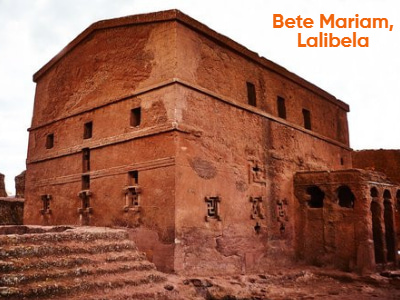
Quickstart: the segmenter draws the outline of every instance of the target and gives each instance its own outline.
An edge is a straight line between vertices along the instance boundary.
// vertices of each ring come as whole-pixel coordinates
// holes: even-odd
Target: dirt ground
[[[248,275],[202,277],[181,277],[173,275],[168,275],[168,280],[164,286],[166,299],[181,299],[234,300],[283,299],[346,299],[350,300],[375,299],[400,299],[400,272],[388,272],[383,276],[379,274],[373,274],[366,276],[359,276],[351,273],[308,267],[303,268],[297,267],[296,268],[278,271],[276,273]]]

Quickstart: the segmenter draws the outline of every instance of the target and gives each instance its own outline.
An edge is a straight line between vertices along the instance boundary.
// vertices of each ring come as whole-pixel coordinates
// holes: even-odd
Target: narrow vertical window
[[[46,149],[50,149],[54,147],[54,134],[48,134],[46,138]]]
[[[47,194],[41,196],[41,199],[43,203],[42,210],[41,208],[40,213],[44,215],[45,214],[51,214],[50,203],[51,198],[52,200],[52,196]]]
[[[256,92],[254,84],[247,82],[247,87],[248,103],[249,105],[256,106]]]
[[[130,186],[137,185],[138,183],[138,171],[130,171],[128,174],[128,185]]]
[[[86,139],[92,138],[92,132],[93,126],[93,122],[88,122],[84,124],[84,133],[83,138]]]
[[[285,99],[281,97],[278,96],[277,99],[278,115],[281,118],[286,119],[286,112]]]
[[[130,126],[131,125],[133,127],[138,127],[140,125],[141,121],[141,108],[139,107],[131,110]]]
[[[85,175],[83,176],[82,177],[82,190],[86,190],[90,189],[90,177],[89,175]]]
[[[312,129],[311,124],[311,118],[310,111],[306,109],[304,109],[302,110],[304,123],[304,128],[310,130]]]
[[[90,150],[89,148],[85,148],[83,149],[82,150],[82,169],[83,173],[90,171]]]

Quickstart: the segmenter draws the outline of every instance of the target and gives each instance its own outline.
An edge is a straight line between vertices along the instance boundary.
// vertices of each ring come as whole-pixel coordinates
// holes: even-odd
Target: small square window
[[[46,149],[50,149],[54,147],[54,134],[48,134],[46,138]]]
[[[92,132],[93,126],[93,122],[88,122],[84,124],[84,133],[83,138],[86,139],[92,138]]]
[[[141,120],[141,107],[139,107],[131,110],[131,113],[130,124],[132,127],[136,127],[140,126]]]

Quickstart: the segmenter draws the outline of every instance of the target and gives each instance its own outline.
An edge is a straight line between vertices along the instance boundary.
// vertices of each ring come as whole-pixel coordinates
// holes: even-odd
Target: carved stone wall
[[[15,177],[15,186],[16,192],[15,196],[18,198],[24,198],[25,196],[25,177],[26,171],[24,171],[19,174],[19,175]]]
[[[0,225],[19,225],[23,224],[23,218],[24,200],[22,199],[8,198],[4,198],[0,197]]]
[[[390,178],[390,180],[399,184],[400,184],[400,150],[390,150],[381,149],[377,150],[366,150],[356,151],[352,152],[353,167],[356,168],[372,170],[384,173]]]
[[[363,273],[374,271],[377,265],[397,265],[397,231],[395,225],[396,211],[396,199],[395,195],[399,193],[400,187],[393,184],[383,174],[353,169],[330,172],[325,171],[315,172],[303,172],[295,174],[295,194],[298,201],[296,217],[296,248],[298,257],[310,263],[321,266],[334,266],[349,271],[356,270]]]
[[[33,76],[37,86],[27,160],[25,222],[29,224],[66,224],[128,227],[138,246],[163,270],[193,273],[234,273],[253,272],[288,263],[294,258],[296,201],[293,192],[293,173],[303,170],[340,170],[351,167],[351,151],[349,147],[346,104],[303,79],[177,11],[168,11],[104,21],[94,24],[68,45],[66,49]],[[303,110],[309,111],[305,120]]]
[[[5,183],[4,179],[5,177],[4,175],[0,173],[0,197],[7,197],[7,193],[5,187]]]

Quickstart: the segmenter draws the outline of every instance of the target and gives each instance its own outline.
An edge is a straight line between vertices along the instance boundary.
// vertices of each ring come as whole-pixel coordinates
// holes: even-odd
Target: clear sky
[[[350,105],[349,121],[351,146],[355,149],[400,149],[400,99],[398,90],[400,83],[400,1],[396,0],[250,0],[116,0],[0,0],[0,173],[6,174],[6,187],[9,193],[14,194],[14,177],[25,169],[28,137],[27,130],[30,126],[34,97],[35,85],[32,81],[32,75],[37,71],[89,25],[99,20],[168,9],[176,8],[223,34],[313,83]],[[345,29],[319,28],[320,13],[328,16],[334,13],[336,18],[355,18],[356,13],[360,18],[387,18],[394,29]],[[302,43],[309,37],[318,36],[319,32],[330,33],[341,38],[354,35],[369,37],[369,47],[329,48],[298,47],[298,33],[302,33]],[[313,28],[306,29],[292,28],[273,29],[273,14],[282,14],[284,18],[312,18],[315,23]]]

